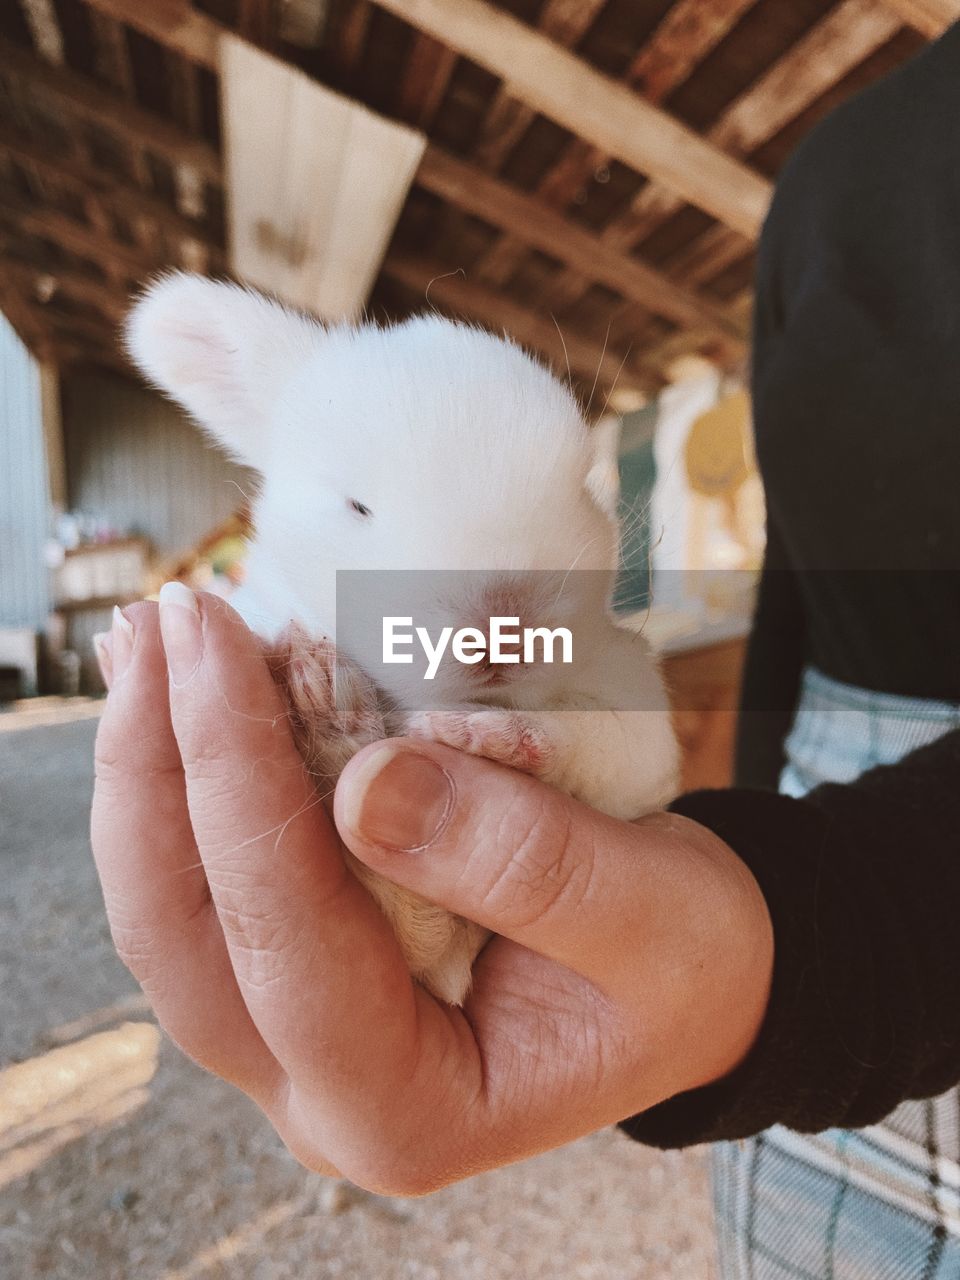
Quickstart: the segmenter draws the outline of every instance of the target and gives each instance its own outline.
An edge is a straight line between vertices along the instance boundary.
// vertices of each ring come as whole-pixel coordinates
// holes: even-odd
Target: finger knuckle
[[[142,988],[150,994],[155,995],[162,989],[166,967],[156,928],[146,922],[120,919],[114,914],[110,919],[111,934],[115,949],[120,959]]]
[[[291,969],[308,940],[292,930],[289,918],[261,901],[255,886],[244,882],[248,878],[232,876],[224,879],[222,874],[212,888],[218,916],[235,962],[238,975],[247,987],[256,989],[267,988],[282,980]]]
[[[503,812],[495,847],[508,852],[487,890],[485,904],[507,928],[529,928],[540,924],[560,911],[574,911],[587,895],[592,877],[594,858],[589,840],[576,831],[569,809],[551,796],[533,801],[525,797],[523,803]]]

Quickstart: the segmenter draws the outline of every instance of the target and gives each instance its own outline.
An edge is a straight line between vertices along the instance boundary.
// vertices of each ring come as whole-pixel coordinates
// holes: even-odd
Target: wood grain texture
[[[894,34],[900,25],[895,17],[874,0],[844,0],[729,106],[707,135],[710,141],[732,155],[745,156],[776,133]],[[665,184],[652,182],[643,187],[628,210],[605,227],[603,238],[625,251],[639,245],[683,206],[683,200]],[[589,286],[589,281],[566,272],[553,281],[548,297],[557,309],[572,306]],[[728,236],[728,245],[737,243]]]
[[[235,37],[223,37],[221,78],[226,157],[230,264],[239,277],[325,319],[356,318],[362,310],[424,150],[425,136],[385,119],[308,79],[305,75]]]
[[[424,154],[416,181],[451,203],[509,232],[525,242],[583,272],[629,299],[678,324],[706,324],[728,337],[741,337],[719,307],[672,282],[668,277],[635,259],[608,248],[601,238],[573,223],[541,202],[431,145]]]
[[[482,0],[459,0],[455,6],[443,0],[376,0],[382,7],[458,49],[461,53],[508,81],[514,93],[534,108],[631,167],[656,179],[672,192],[747,235],[757,235],[772,193],[769,181],[721,151],[669,115],[647,103],[621,83],[611,79],[542,34]]]

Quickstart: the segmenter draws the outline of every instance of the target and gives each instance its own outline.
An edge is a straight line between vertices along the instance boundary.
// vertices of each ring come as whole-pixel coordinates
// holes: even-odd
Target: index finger
[[[374,902],[345,866],[338,839],[292,741],[286,710],[256,641],[234,610],[214,596],[197,596],[179,584],[169,584],[161,594],[161,628],[169,669],[171,718],[185,772],[188,804],[199,853],[241,991],[260,1033],[293,1080],[321,1080],[332,1109],[354,1100],[369,1114],[371,1096],[396,1090],[398,1080],[409,1079],[416,1052],[415,993],[393,936]]]

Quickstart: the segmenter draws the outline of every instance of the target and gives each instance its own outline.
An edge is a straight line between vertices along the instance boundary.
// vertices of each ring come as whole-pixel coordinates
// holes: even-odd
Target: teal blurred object
[[[626,614],[647,608],[650,600],[650,547],[651,543],[650,506],[656,475],[653,440],[658,413],[657,402],[652,402],[642,409],[624,416],[618,462],[620,481],[621,563],[614,593],[614,609],[616,613]]]

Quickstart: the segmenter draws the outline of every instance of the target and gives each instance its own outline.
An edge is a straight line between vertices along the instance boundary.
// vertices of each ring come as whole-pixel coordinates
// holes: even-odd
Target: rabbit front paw
[[[431,711],[418,714],[405,726],[408,734],[441,743],[474,755],[480,756],[543,779],[548,778],[556,761],[555,748],[541,720],[528,713],[512,710],[484,709],[473,711]]]

